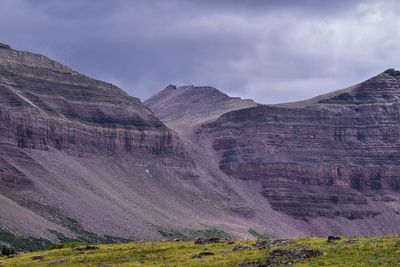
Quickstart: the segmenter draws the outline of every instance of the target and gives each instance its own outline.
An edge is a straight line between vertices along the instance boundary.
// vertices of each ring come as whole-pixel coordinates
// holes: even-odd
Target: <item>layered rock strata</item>
[[[219,166],[226,174],[237,179],[261,181],[260,193],[267,198],[275,210],[304,219],[324,216],[332,218],[340,216],[350,219],[361,219],[377,216],[382,212],[367,204],[373,200],[397,202],[400,189],[400,160],[400,71],[389,70],[354,87],[318,98],[317,102],[304,101],[304,105],[284,105],[287,107],[260,106],[226,113],[214,122],[204,126],[198,134],[212,136],[213,147],[219,156]]]
[[[155,154],[166,154],[176,156],[178,161],[183,155],[183,150],[174,134],[161,122],[137,99],[129,96],[114,85],[92,79],[78,73],[41,55],[9,49],[0,49],[0,137],[3,144],[16,145],[21,148],[30,148],[46,150],[53,148],[74,153],[87,152],[93,149],[111,151],[134,151],[141,150]]]

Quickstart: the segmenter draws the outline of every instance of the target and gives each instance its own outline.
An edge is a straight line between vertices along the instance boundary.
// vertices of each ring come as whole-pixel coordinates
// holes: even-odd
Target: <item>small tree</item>
[[[15,249],[13,247],[3,246],[1,250],[1,254],[4,256],[8,256],[12,255],[16,253]]]

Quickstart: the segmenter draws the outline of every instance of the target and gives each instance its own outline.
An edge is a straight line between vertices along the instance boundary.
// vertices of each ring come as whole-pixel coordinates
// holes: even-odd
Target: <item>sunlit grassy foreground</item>
[[[255,241],[237,242],[233,244],[221,243],[197,245],[192,242],[131,243],[107,245],[99,245],[99,249],[83,251],[74,251],[70,248],[66,248],[20,254],[14,258],[0,257],[0,266],[235,266],[244,262],[266,259],[271,251],[277,249],[289,250],[298,249],[317,249],[323,252],[321,256],[297,262],[295,266],[400,266],[400,237],[383,237],[379,238],[346,238],[330,243],[324,238],[315,238],[295,239],[295,244],[269,249],[244,249],[233,252],[233,248],[239,245],[245,246],[256,243]],[[214,253],[214,255],[206,256],[199,258],[193,257],[205,251]],[[44,256],[43,260],[33,260],[32,256]]]

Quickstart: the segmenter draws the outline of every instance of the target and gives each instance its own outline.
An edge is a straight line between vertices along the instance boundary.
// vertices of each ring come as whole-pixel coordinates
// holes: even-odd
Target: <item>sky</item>
[[[130,94],[144,100],[170,84],[182,85],[213,86],[230,95],[253,99],[260,103],[278,103],[305,99],[361,82],[389,68],[398,68],[400,57],[400,1],[314,0],[228,0],[62,0],[0,0],[0,42],[9,44],[15,49],[42,53],[89,76],[116,84]]]

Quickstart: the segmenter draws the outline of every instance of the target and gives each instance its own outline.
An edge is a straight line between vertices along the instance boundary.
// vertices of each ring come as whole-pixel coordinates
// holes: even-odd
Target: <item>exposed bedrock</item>
[[[213,147],[220,159],[219,166],[229,176],[244,180],[260,180],[263,187],[259,190],[270,202],[274,209],[302,219],[324,216],[331,217],[340,216],[350,219],[357,219],[376,216],[381,212],[367,204],[372,199],[389,202],[397,200],[400,187],[400,76],[398,71],[389,70],[365,82],[347,89],[319,97],[317,102],[305,101],[302,106],[297,103],[291,107],[290,102],[282,107],[260,106],[226,113],[214,122],[203,126],[197,133],[203,136],[212,136]]]
[[[195,176],[195,166],[177,135],[163,124],[139,99],[130,96],[114,85],[87,77],[42,55],[14,50],[7,46],[0,45],[0,190],[2,213],[0,217],[0,226],[13,234],[49,239],[55,241],[62,235],[72,238],[80,238],[81,228],[99,235],[111,235],[129,238],[156,238],[161,235],[156,231],[160,226],[171,227],[177,224],[175,217],[183,217],[179,212],[187,213],[187,198],[191,191],[182,194],[182,201],[178,203],[174,194],[184,189],[177,182],[181,180],[180,172]],[[159,209],[164,204],[156,204],[162,200],[170,204]]]
[[[210,233],[228,234],[235,238],[247,238],[264,233],[278,237],[337,234],[391,234],[400,232],[399,130],[400,106],[399,71],[389,70],[361,84],[309,100],[272,106],[259,105],[253,101],[230,97],[211,87],[170,86],[145,102],[149,108],[114,85],[87,77],[42,55],[18,51],[0,44],[0,210],[0,226],[10,233],[57,241],[66,237],[99,242],[117,237],[155,240],[168,237]]]
[[[22,52],[9,49],[0,49],[0,140],[2,144],[15,145],[20,148],[26,148],[48,150],[52,148],[76,155],[97,151],[109,151],[142,152],[159,155],[167,155],[171,164],[183,165],[192,164],[185,157],[185,152],[177,136],[160,121],[137,99],[129,96],[120,89],[110,84],[89,78],[43,56],[27,52]]]

